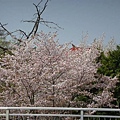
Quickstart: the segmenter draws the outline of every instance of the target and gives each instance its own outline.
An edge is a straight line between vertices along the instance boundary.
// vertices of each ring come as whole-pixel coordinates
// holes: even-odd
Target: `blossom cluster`
[[[65,44],[61,45],[56,39],[56,34],[46,34],[42,32],[28,40],[24,40],[24,42],[19,44],[15,44],[12,52],[15,54],[11,55],[7,55],[0,60],[0,81],[1,85],[0,98],[0,106],[41,106],[74,107],[93,107],[112,106],[111,102],[116,98],[113,98],[112,93],[117,82],[117,78],[112,78],[97,74],[97,70],[99,65],[95,60],[100,54],[100,50],[96,47],[98,46],[96,42],[94,42],[88,47],[84,46],[82,47],[78,47],[78,49],[72,50],[69,48],[69,44]]]

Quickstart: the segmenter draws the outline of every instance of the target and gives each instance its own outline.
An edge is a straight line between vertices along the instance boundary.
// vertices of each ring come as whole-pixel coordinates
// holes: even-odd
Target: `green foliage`
[[[1,86],[4,86],[2,87],[0,87],[0,94],[3,90],[3,87],[5,87],[6,86],[4,82],[1,82],[1,84],[0,82]]]
[[[6,54],[4,53],[10,54],[12,53],[8,50],[9,48],[10,42],[6,41],[2,39],[0,39],[0,57],[4,56]]]
[[[99,58],[100,64],[101,62],[101,66],[98,70],[98,73],[104,74],[104,75],[113,77],[118,76],[120,76],[120,46],[117,46],[117,49],[113,51],[109,51],[106,56],[104,53],[105,52],[102,52]]]
[[[12,54],[12,52],[10,50],[10,42],[6,40],[5,35],[5,34],[4,30],[1,30],[0,28],[0,58],[4,56],[6,54]]]
[[[6,41],[6,46],[4,48],[1,44],[0,49],[0,58],[4,57],[6,54],[13,55],[14,55],[11,50],[12,49],[7,46],[11,43],[7,42]],[[1,41],[0,40],[0,42],[1,42]]]
[[[97,62],[100,62],[101,64],[101,66],[99,67],[97,72],[104,75],[113,77],[117,76],[119,79],[119,81],[116,85],[116,87],[114,93],[114,97],[117,98],[117,101],[114,101],[113,104],[118,105],[120,109],[120,46],[116,46],[116,50],[110,51],[109,51],[106,56],[104,52],[103,51],[98,59],[97,57]]]
[[[1,49],[5,47],[5,43],[4,30],[0,29],[0,57],[2,57],[5,53],[4,49]]]
[[[100,93],[102,90],[103,89],[99,89],[95,87],[91,89],[90,92],[94,94],[94,95]]]
[[[88,96],[80,95],[76,97],[75,100],[77,101],[81,101],[88,102],[89,101],[89,97]]]

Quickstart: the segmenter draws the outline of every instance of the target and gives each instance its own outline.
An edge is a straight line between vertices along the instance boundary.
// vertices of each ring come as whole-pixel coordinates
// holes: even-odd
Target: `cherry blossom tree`
[[[1,67],[0,65],[0,78],[1,86],[2,90],[0,94],[0,106],[43,106],[74,107],[97,107],[112,106],[111,101],[115,100],[114,99],[112,93],[116,84],[117,80],[116,78],[112,78],[97,74],[97,68],[99,67],[99,63],[96,63],[96,59],[100,54],[100,48],[98,50],[99,42],[93,42],[89,47],[85,46],[81,47],[78,47],[78,49],[72,50],[69,48],[69,44],[65,44],[61,45],[59,43],[56,39],[56,33],[52,34],[51,33],[47,34],[41,32],[30,38],[25,40],[19,44],[14,45],[13,52],[12,50],[13,55],[7,55],[0,60]]]

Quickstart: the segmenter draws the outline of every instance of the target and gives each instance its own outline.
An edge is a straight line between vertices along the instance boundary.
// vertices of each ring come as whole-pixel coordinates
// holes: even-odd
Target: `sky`
[[[51,29],[45,26],[41,25],[39,27],[39,31],[44,31],[45,33],[58,31],[57,32],[58,36],[56,37],[58,38],[60,43],[66,43],[71,42],[75,44],[76,45],[80,44],[80,42],[87,33],[88,35],[87,43],[92,43],[95,38],[100,38],[104,33],[105,35],[104,44],[107,44],[110,40],[114,38],[116,43],[116,44],[120,44],[120,0],[50,0],[46,9],[42,15],[42,16],[45,20],[50,21],[57,23],[60,27],[64,28],[65,29],[61,29],[55,30],[57,29]],[[33,24],[31,23],[23,23],[22,20],[30,20],[34,18],[33,14],[37,12],[33,3],[37,4],[41,0],[0,0],[0,22],[3,24],[7,23],[9,24],[5,27],[10,31],[14,31],[18,29],[21,29],[27,32],[27,33],[31,31]],[[42,6],[46,0],[44,0],[43,4],[41,4],[41,8],[43,7]]]

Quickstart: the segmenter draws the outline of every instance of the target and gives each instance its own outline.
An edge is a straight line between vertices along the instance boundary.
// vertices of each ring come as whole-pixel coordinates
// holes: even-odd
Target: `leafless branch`
[[[47,6],[47,4],[49,0],[47,0],[41,12],[40,11],[40,15],[43,13]]]
[[[45,20],[39,22],[46,24],[45,25],[50,28],[53,28],[58,29],[55,27],[51,27],[47,24],[52,24],[56,26],[61,29],[64,29],[62,28],[57,24],[53,22],[47,21],[43,21]]]
[[[56,28],[64,29],[62,28],[57,24],[53,22],[43,20],[43,18],[41,16],[45,10],[47,6],[47,5],[50,0],[46,0],[46,3],[45,1],[44,5],[42,9],[40,9],[40,5],[43,1],[44,0],[40,0],[40,1],[37,5],[33,3],[33,5],[34,5],[36,9],[36,13],[33,15],[37,15],[36,18],[36,20],[26,20],[22,22],[30,22],[34,24],[34,25],[31,31],[27,34],[26,33],[26,32],[20,29],[13,32],[9,32],[4,26],[8,24],[4,24],[0,23],[0,27],[3,27],[1,28],[7,32],[7,35],[11,36],[12,38],[20,42],[23,42],[22,39],[24,36],[27,40],[28,38],[29,40],[30,36],[35,36],[36,32],[37,33],[39,26],[39,24],[43,24],[48,27],[51,28],[58,29]],[[20,32],[22,37],[19,39],[14,35],[12,34],[16,32]],[[55,25],[55,27],[52,27],[48,25],[51,24]]]
[[[58,29],[56,28],[64,29],[57,24],[53,22],[43,20],[43,17],[42,20],[38,21],[41,23],[39,24],[43,24],[50,28],[51,28]],[[35,23],[35,21],[31,20],[26,20],[22,22],[26,22]],[[52,27],[48,25],[51,24],[52,24],[56,26],[57,27]]]
[[[36,34],[37,30],[38,30],[39,24],[41,19],[41,16],[44,11],[46,9],[47,6],[47,4],[49,0],[48,0],[45,2],[45,4],[41,12],[40,12],[40,10],[39,10],[39,4],[41,4],[41,3],[43,0],[42,0],[38,3],[38,5],[37,5],[33,3],[34,6],[35,6],[37,13],[37,18],[36,21],[31,21],[32,22],[36,23],[34,24],[33,28],[30,33],[28,34],[27,39],[33,34],[34,35]],[[30,22],[30,21],[29,22]]]
[[[21,40],[17,38],[13,35],[11,34],[14,32],[9,32],[4,26],[8,25],[6,24],[2,24],[0,21],[0,27],[8,33],[6,34],[12,36],[10,37],[20,42],[23,42]]]
[[[26,22],[35,23],[35,21],[31,20],[26,20],[22,22]]]
[[[23,32],[23,36],[24,34],[27,38],[28,36],[24,31],[19,29],[18,32],[19,30],[22,34]]]
[[[42,0],[41,0],[38,4],[37,6],[38,6],[44,1]]]
[[[58,29],[56,28],[64,29],[62,28],[57,24],[53,22],[43,20],[43,18],[41,16],[45,10],[47,6],[47,2],[48,4],[49,0],[46,1],[42,10],[39,9],[40,6],[39,5],[44,1],[42,0],[37,4],[37,5],[33,3],[34,7],[35,6],[37,13],[35,13],[35,16],[37,14],[37,18],[34,22],[34,20],[26,20],[22,22],[29,22],[34,23],[34,25],[30,33],[28,34],[27,39],[32,35],[35,35],[38,29],[39,25],[39,24],[43,24],[48,27],[51,28]],[[52,27],[48,25],[51,24],[52,24],[56,26],[57,27]]]

